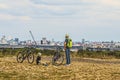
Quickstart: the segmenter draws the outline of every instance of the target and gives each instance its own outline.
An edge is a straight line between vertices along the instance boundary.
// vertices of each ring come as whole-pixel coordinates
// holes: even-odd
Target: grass
[[[14,56],[8,56],[6,57],[0,57],[0,80],[119,80],[120,78],[120,63],[114,63],[117,62],[115,61],[120,62],[120,60],[118,59],[100,59],[86,58],[82,58],[82,59],[78,57],[79,58],[76,58],[72,59],[72,61],[71,65],[67,66],[64,66],[64,64],[59,66],[54,66],[51,64],[47,66],[39,65],[34,64],[36,63],[30,64],[28,63],[26,59],[23,63],[17,63],[16,61],[16,57]],[[43,64],[45,62],[50,62],[50,60],[45,60],[47,59],[43,57],[42,60]],[[100,61],[105,63],[99,63]],[[74,60],[74,59],[78,59],[79,60]],[[112,63],[107,63],[110,62]]]

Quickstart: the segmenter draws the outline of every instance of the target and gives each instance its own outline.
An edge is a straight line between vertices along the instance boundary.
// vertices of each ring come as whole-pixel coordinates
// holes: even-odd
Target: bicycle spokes
[[[22,63],[24,59],[24,57],[22,53],[20,51],[17,55],[17,62]]]
[[[30,53],[27,58],[27,59],[29,63],[33,63],[34,61],[34,55],[31,53]]]
[[[63,63],[64,59],[63,55],[59,53],[57,53],[57,54],[53,56],[52,60],[52,64],[55,65],[59,65]]]

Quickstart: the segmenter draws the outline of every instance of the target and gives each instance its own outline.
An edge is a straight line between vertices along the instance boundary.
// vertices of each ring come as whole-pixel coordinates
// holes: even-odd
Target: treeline
[[[108,58],[112,57],[116,58],[120,58],[120,51],[108,51],[110,50],[106,51],[95,51],[83,50],[79,50],[76,52],[71,52],[71,54],[72,56],[83,57],[98,58]],[[24,50],[24,48],[20,49],[22,48],[15,49],[11,48],[4,48],[0,49],[0,57],[9,56],[14,56],[20,51]],[[39,49],[35,49],[35,50],[34,54],[38,54],[36,53],[41,52],[43,56],[44,55],[49,56],[51,55],[54,55],[55,51],[56,50],[49,50],[45,49],[41,50]],[[63,54],[66,52],[62,51]],[[33,47],[32,49],[34,49]]]
[[[96,58],[108,58],[112,57],[116,58],[120,58],[120,51],[108,51],[110,50],[106,51],[96,51],[82,50],[78,50],[77,55],[81,57],[85,57]]]
[[[27,48],[16,48],[18,49],[10,48],[1,48],[0,51],[0,57],[9,56],[14,56],[19,52],[25,50]],[[30,48],[31,51],[35,53],[32,54],[38,55],[36,54],[40,52],[40,54],[41,52],[43,56],[44,55],[49,56],[54,54],[55,52],[55,50],[51,50],[43,49],[42,50],[40,49]]]

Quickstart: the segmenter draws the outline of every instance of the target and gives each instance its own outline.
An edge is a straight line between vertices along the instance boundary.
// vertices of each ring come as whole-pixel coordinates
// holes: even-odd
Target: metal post
[[[37,44],[31,31],[29,31],[35,44],[35,48]]]

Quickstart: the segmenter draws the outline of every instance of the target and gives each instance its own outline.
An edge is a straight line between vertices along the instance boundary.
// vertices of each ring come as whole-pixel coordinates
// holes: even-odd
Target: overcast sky
[[[43,37],[47,37],[48,41],[53,39],[57,41],[58,40],[63,41],[64,39],[65,34],[68,33],[73,40],[76,41],[81,41],[82,38],[92,41],[109,41],[113,40],[116,41],[120,41],[120,0],[0,0],[0,37],[1,37],[6,34],[6,37],[10,37],[14,38],[17,37],[21,39],[19,40],[26,40],[31,39],[31,37],[29,33],[29,30],[31,30],[36,40],[40,40]]]

